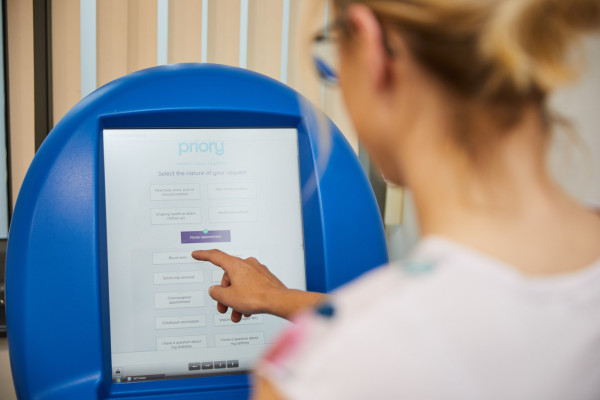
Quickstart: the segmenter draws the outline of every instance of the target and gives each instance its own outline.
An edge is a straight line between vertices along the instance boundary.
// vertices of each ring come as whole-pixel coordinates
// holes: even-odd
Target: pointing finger
[[[210,250],[197,250],[192,252],[192,257],[197,260],[202,261],[208,261],[224,270],[225,272],[229,272],[230,269],[239,259],[235,257],[216,249]]]

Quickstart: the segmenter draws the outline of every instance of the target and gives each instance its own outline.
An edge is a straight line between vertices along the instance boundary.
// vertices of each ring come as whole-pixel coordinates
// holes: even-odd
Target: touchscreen
[[[113,382],[119,383],[248,372],[287,321],[268,315],[253,315],[236,324],[230,321],[230,312],[221,315],[207,292],[210,286],[220,283],[223,271],[207,262],[199,262],[191,258],[191,251],[198,249],[219,249],[241,258],[256,257],[290,288],[306,289],[298,157],[297,131],[292,129],[111,129],[103,132],[112,376]]]

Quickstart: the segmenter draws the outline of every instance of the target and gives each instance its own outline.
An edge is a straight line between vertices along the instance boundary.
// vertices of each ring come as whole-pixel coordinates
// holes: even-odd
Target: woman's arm
[[[327,295],[320,293],[289,289],[270,272],[267,267],[259,263],[255,258],[241,259],[227,254],[218,250],[200,250],[192,252],[192,257],[197,260],[210,262],[224,270],[224,275],[221,285],[212,286],[209,290],[210,296],[218,302],[218,310],[223,313],[232,308],[232,321],[237,322],[241,319],[242,314],[247,315],[258,313],[267,313],[288,319],[302,309],[313,306],[325,300]]]
[[[326,300],[327,296],[323,293],[303,291],[294,289],[286,289],[279,293],[274,293],[274,296],[267,300],[269,304],[266,313],[278,316],[289,320],[293,315],[306,308],[311,308]]]

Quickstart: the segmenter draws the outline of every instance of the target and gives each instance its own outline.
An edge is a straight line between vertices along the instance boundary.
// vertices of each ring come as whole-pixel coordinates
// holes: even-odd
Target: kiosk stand
[[[300,95],[276,81],[246,70],[214,65],[181,64],[152,68],[123,77],[93,92],[70,111],[52,131],[34,158],[19,195],[9,234],[7,265],[7,321],[12,370],[17,394],[22,399],[227,399],[248,398],[250,369],[286,322],[269,315],[254,315],[234,325],[227,314],[219,314],[206,289],[220,281],[223,272],[211,264],[191,259],[192,250],[217,248],[243,258],[255,257],[268,266],[288,287],[326,292],[387,261],[384,232],[372,190],[352,149],[331,122],[305,106]]]

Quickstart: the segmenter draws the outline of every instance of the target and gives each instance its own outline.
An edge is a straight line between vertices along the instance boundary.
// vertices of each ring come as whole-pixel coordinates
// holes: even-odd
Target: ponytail
[[[491,78],[493,82],[512,83],[518,91],[525,92],[535,86],[544,93],[548,93],[574,78],[580,68],[571,50],[583,34],[600,28],[600,0],[502,0],[494,2],[496,6],[490,12],[488,23],[482,30],[479,43],[481,55],[495,67]]]

